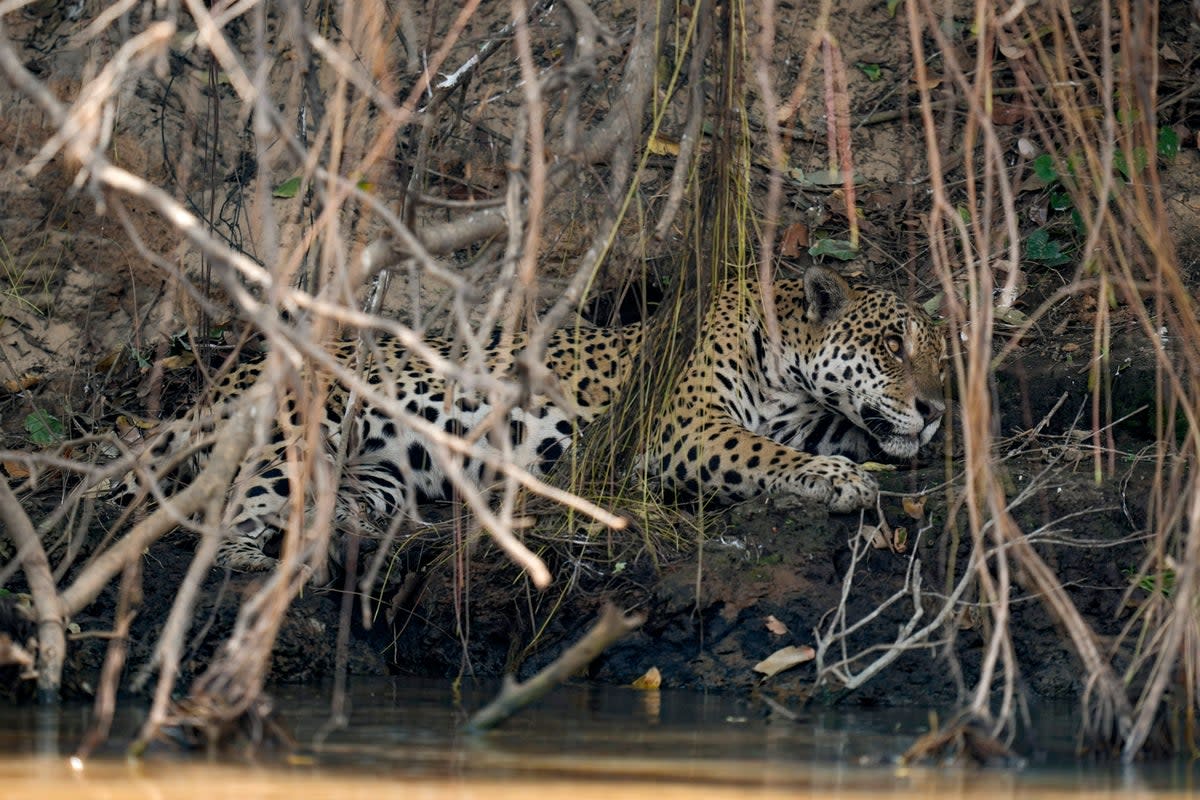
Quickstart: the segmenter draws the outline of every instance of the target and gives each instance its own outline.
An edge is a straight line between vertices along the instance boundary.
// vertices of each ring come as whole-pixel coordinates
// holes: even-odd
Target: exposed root
[[[1020,765],[1022,760],[1011,751],[1009,747],[989,732],[994,723],[969,712],[965,712],[957,716],[946,724],[919,738],[904,754],[901,759],[904,764],[924,763],[1011,767]]]
[[[193,697],[174,704],[157,734],[161,737],[187,749],[202,749],[212,755],[235,746],[247,745],[253,750],[268,744],[288,750],[296,748],[295,740],[281,722],[269,698],[261,693],[249,705],[231,704],[216,696]],[[131,749],[131,756],[141,756],[150,741],[140,738]]]

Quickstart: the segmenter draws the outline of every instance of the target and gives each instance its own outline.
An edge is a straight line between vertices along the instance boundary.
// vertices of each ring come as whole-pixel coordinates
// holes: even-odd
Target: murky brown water
[[[272,693],[304,751],[284,764],[236,764],[184,758],[166,748],[140,762],[125,762],[121,753],[140,722],[140,710],[128,708],[118,719],[110,746],[77,769],[69,758],[87,725],[88,709],[0,708],[0,799],[170,798],[449,797],[605,797],[701,798],[798,796],[963,798],[1154,797],[1189,794],[1200,771],[1183,763],[1126,769],[1077,764],[1061,757],[1020,770],[908,769],[895,766],[891,760],[928,726],[924,711],[818,711],[793,722],[771,718],[762,704],[743,696],[568,687],[484,737],[460,733],[467,714],[491,698],[491,689],[466,688],[458,692],[449,684],[377,681],[357,681],[351,695],[350,726],[330,731],[327,691],[283,687]],[[1069,753],[1069,724],[1046,719],[1044,739],[1047,748]]]

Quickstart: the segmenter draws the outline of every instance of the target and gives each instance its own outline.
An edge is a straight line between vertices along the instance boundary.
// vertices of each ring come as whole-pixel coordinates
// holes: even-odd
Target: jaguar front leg
[[[674,442],[664,441],[663,450],[654,461],[660,476],[666,481],[695,494],[709,494],[728,500],[740,500],[762,494],[788,495],[826,504],[833,512],[849,512],[873,506],[878,494],[877,482],[863,468],[846,457],[809,454],[781,444],[747,429],[724,415],[695,424],[692,437],[680,430]]]

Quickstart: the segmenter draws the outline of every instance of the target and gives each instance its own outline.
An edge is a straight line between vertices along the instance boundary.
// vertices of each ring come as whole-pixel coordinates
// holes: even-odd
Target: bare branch
[[[611,604],[606,604],[599,620],[581,639],[569,648],[556,660],[525,682],[518,683],[510,677],[505,682],[500,693],[492,702],[472,715],[466,729],[475,732],[481,732],[493,728],[526,706],[535,701],[585,667],[609,646],[644,623],[646,618],[645,614],[624,614]]]
[[[33,600],[38,626],[38,647],[37,664],[39,697],[45,702],[56,702],[61,685],[63,664],[66,653],[65,624],[70,612],[64,598],[59,596],[45,551],[31,521],[4,479],[0,478],[0,517],[18,548],[18,558],[23,567]]]
[[[215,496],[222,497],[241,464],[250,443],[253,430],[253,417],[248,407],[244,407],[229,417],[222,428],[207,464],[191,484],[171,497],[169,504],[155,510],[151,516],[141,522],[114,546],[97,556],[62,594],[61,601],[65,617],[76,614],[94,600],[118,571],[131,559],[140,558],[145,549],[175,527],[177,518],[191,516]]]

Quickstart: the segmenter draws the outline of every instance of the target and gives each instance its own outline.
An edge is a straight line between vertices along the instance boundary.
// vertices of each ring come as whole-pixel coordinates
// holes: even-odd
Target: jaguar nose
[[[945,403],[940,400],[925,400],[917,399],[915,406],[916,410],[924,420],[927,426],[941,419],[945,412]]]

